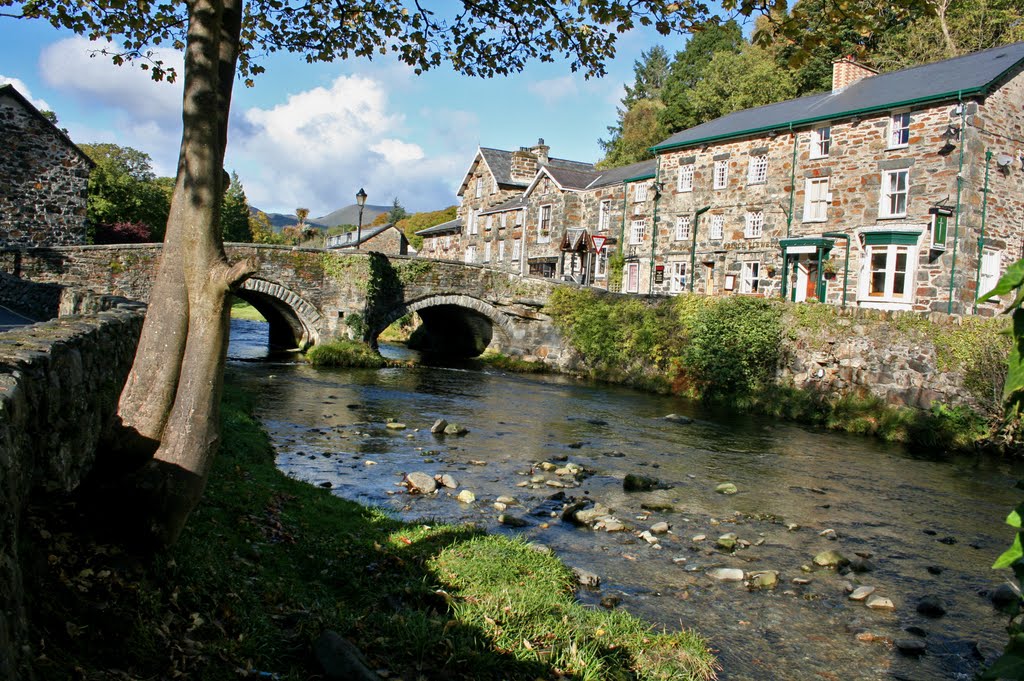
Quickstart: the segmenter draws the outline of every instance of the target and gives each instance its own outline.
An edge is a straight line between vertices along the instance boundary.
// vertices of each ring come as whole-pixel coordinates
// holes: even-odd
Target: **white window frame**
[[[713,185],[713,189],[718,190],[727,188],[728,184],[728,160],[719,160],[714,162]]]
[[[494,219],[494,215],[490,213],[487,218],[485,225],[485,230],[490,232],[493,228]]]
[[[468,210],[467,223],[468,221],[467,233],[470,235],[477,235],[479,231],[477,211],[471,208]]]
[[[500,220],[499,225],[501,229],[507,228],[507,221],[508,213],[504,212],[500,214]]]
[[[805,179],[805,200],[803,216],[803,222],[826,222],[828,217],[828,208],[831,203],[830,182],[830,177],[818,177]]]
[[[524,223],[526,208],[520,210],[514,211],[514,227],[521,227]]]
[[[669,293],[680,293],[686,290],[687,263],[684,261],[673,261],[669,263]]]
[[[888,149],[904,148],[908,146],[909,142],[911,119],[911,113],[908,111],[893,112],[889,119],[889,124],[887,132],[888,136]]]
[[[998,282],[1002,274],[1002,251],[986,247],[982,249],[982,256],[978,289],[979,295],[984,295],[994,288]]]
[[[483,258],[483,262],[486,263],[490,262],[491,258],[491,254],[492,248],[491,241],[485,241],[484,245]]]
[[[553,209],[552,204],[543,204],[538,209],[538,214],[537,231],[538,235],[537,240],[538,243],[547,243],[551,241],[552,223],[552,217]]]
[[[692,221],[690,215],[683,215],[676,218],[675,231],[675,240],[680,241],[688,241],[692,235],[691,231]]]
[[[502,263],[505,259],[505,240],[501,238],[498,242],[497,260]]]
[[[482,176],[476,178],[475,194],[476,198],[482,198],[483,194],[483,188],[484,180]]]
[[[492,177],[491,188],[491,193],[493,194],[498,192],[499,191],[498,182],[496,178]]]
[[[860,299],[867,303],[896,303],[909,304],[913,302],[915,287],[918,247],[914,245],[896,244],[877,244],[865,246],[860,289]],[[897,268],[898,259],[900,252],[906,255],[903,284],[902,290],[896,291]],[[873,274],[876,271],[883,273],[882,286],[881,290],[872,290],[874,279]],[[875,270],[874,255],[885,255],[884,267]]]
[[[649,185],[645,182],[634,184],[633,199],[634,203],[639,203],[646,202],[648,198],[648,191]]]
[[[882,171],[880,188],[879,211],[879,218],[893,218],[906,217],[909,200],[909,168]],[[899,177],[903,178],[901,187]]]
[[[465,250],[464,257],[464,262],[467,264],[474,264],[476,256],[475,249],[475,245],[468,245]]]
[[[764,215],[763,211],[749,211],[745,213],[744,224],[744,238],[751,239],[757,239],[763,237],[764,227]]]
[[[717,214],[711,216],[710,222],[709,237],[710,240],[720,240],[724,239],[724,215]]]
[[[809,158],[814,159],[827,158],[830,153],[831,131],[830,126],[827,125],[812,129],[810,151]]]
[[[630,245],[637,245],[642,244],[646,235],[646,219],[636,219],[631,221],[630,230]]]
[[[611,199],[600,200],[599,209],[597,231],[600,232],[606,232],[610,229],[612,203]]]
[[[594,273],[595,279],[604,279],[607,277],[608,249],[604,248],[600,252],[596,254],[595,263],[595,271]]]
[[[677,184],[677,188],[679,192],[693,192],[693,186],[695,166],[691,162],[690,164],[685,164],[680,166]]]
[[[515,238],[513,241],[513,245],[511,259],[514,262],[520,260],[521,256],[521,244],[522,240],[519,238]]]
[[[444,238],[443,245],[443,250],[448,251],[451,247],[451,243],[452,239],[451,236],[447,236]]]
[[[747,181],[748,185],[763,184],[767,184],[768,158],[767,154],[759,154],[750,157],[748,164],[748,176]]]
[[[759,279],[760,261],[744,261],[741,263],[740,286],[740,293],[747,294],[757,293],[759,289]]]

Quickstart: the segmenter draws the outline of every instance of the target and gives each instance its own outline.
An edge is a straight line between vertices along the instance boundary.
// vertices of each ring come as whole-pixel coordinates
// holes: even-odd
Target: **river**
[[[274,444],[281,471],[312,484],[330,486],[336,495],[388,509],[401,518],[475,523],[491,531],[519,535],[552,548],[566,563],[600,575],[599,589],[580,589],[580,600],[596,607],[603,597],[618,597],[623,608],[659,626],[694,628],[710,640],[724,668],[721,679],[909,679],[971,679],[984,659],[991,660],[1005,644],[1005,619],[992,608],[989,596],[1010,574],[989,569],[1014,536],[1003,520],[1021,498],[1014,485],[1024,472],[1020,464],[992,458],[906,451],[901,447],[752,416],[710,411],[684,400],[558,376],[528,377],[475,368],[418,367],[375,370],[317,370],[294,360],[248,362],[265,354],[265,330],[259,323],[234,321],[229,375],[259,396],[258,412]],[[548,497],[589,498],[608,506],[629,528],[616,533],[577,527],[551,515],[562,505]],[[715,581],[706,572],[717,567],[779,571],[777,588],[750,592],[743,583]],[[400,484],[405,473],[452,474],[459,486],[428,496],[410,494]],[[579,464],[586,472],[575,487],[557,488],[539,482],[542,462]],[[869,570],[844,574],[813,566],[814,555],[833,548]],[[849,588],[869,585],[894,604],[894,610],[873,610],[847,597]],[[628,473],[656,478],[666,489],[625,493],[622,480]],[[528,521],[523,529],[500,525],[494,503],[502,494],[516,498],[503,512]],[[470,430],[462,437],[431,435],[430,426],[439,417]],[[924,640],[928,651],[921,657],[904,655],[893,644],[902,638]],[[923,597],[937,598],[947,612],[938,618],[917,613]],[[636,534],[664,521],[671,527],[654,545]],[[716,548],[716,539],[733,532],[741,544],[733,553]],[[454,498],[460,490],[472,490],[477,500],[467,505]],[[715,491],[720,482],[734,483],[738,493],[726,495]],[[691,424],[666,421],[670,412],[693,418]],[[389,419],[407,425],[403,431],[385,426]],[[545,475],[573,486],[572,477]]]

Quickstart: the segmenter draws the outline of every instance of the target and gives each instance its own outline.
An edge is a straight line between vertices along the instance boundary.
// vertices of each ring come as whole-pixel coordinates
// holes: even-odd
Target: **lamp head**
[[[361,188],[356,195],[357,204],[362,208],[365,204],[367,199],[367,195],[363,188]]]

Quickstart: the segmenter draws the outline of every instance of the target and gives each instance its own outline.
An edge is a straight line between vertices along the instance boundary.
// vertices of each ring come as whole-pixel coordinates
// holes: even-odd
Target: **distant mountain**
[[[358,222],[359,206],[354,204],[336,210],[322,217],[314,218],[307,218],[306,224],[324,229],[338,225],[349,224],[356,225]],[[267,216],[274,230],[279,231],[285,227],[297,224],[298,218],[293,214],[268,213],[264,211]],[[366,204],[363,210],[363,225],[368,225],[380,214],[390,212],[392,207]],[[255,207],[250,207],[250,213],[262,212]]]
[[[324,216],[316,218],[312,221],[327,227],[350,224],[355,226],[358,222],[359,210],[358,205],[354,204],[336,210]],[[381,205],[374,205],[366,204],[363,210],[363,225],[367,225],[372,222],[375,218],[381,214],[390,212],[393,206]]]

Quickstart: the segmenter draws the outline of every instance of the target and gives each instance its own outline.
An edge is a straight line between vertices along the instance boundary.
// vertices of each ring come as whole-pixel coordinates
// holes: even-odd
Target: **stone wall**
[[[0,88],[0,177],[0,244],[42,245],[66,245],[84,243],[86,235],[86,209],[87,185],[92,163],[69,139],[11,87]]]
[[[87,296],[90,306],[111,308],[89,316],[69,316],[0,335],[0,477],[3,481],[0,494],[0,680],[32,679],[31,661],[34,654],[28,640],[22,577],[17,551],[22,509],[32,496],[50,491],[75,489],[90,469],[101,433],[115,411],[117,400],[132,361],[143,320],[142,305],[122,300]]]

